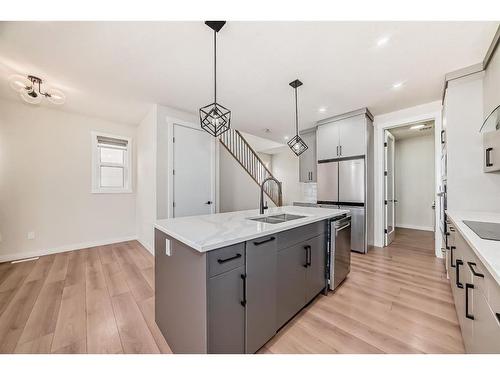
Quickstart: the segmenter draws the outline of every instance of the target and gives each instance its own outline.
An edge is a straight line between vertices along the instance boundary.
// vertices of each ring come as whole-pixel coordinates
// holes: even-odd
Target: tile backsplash
[[[300,183],[300,201],[303,202],[312,203],[316,203],[317,199],[317,184],[315,183]]]

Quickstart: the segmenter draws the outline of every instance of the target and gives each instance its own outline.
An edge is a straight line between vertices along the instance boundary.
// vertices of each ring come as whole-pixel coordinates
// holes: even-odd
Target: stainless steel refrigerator
[[[334,161],[319,161],[317,172],[317,203],[320,205],[333,206],[337,206],[342,209],[348,209],[351,213],[351,249],[356,252],[367,253],[366,208],[366,184],[365,157]]]

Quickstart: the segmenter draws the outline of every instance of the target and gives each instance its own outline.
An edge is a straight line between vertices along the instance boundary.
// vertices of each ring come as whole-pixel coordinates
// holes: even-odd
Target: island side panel
[[[207,275],[206,254],[195,250],[170,237],[158,229],[155,229],[155,314],[156,322],[170,347],[174,353],[207,353],[207,304],[206,285]],[[166,255],[166,239],[170,240],[171,255]]]

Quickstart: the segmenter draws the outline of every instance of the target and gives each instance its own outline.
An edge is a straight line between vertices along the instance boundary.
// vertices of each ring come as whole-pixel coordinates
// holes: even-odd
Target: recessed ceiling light
[[[395,89],[398,89],[402,87],[403,86],[403,82],[398,82],[396,83],[395,83],[391,86]]]
[[[320,107],[318,110],[318,111],[324,113],[322,112],[326,112],[326,108],[324,107]]]
[[[411,130],[417,130],[422,128],[425,127],[425,124],[418,124],[420,125],[415,125],[410,127]]]
[[[390,38],[387,36],[385,37],[381,37],[383,38],[378,39],[376,43],[378,47],[381,47],[387,44]]]

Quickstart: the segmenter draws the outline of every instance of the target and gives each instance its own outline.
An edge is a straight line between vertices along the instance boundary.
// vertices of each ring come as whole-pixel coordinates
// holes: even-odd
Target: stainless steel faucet
[[[268,207],[264,205],[264,185],[269,181],[275,181],[278,187],[278,196],[279,194],[278,202],[278,206],[282,206],[282,184],[276,178],[272,177],[268,177],[262,182],[260,188],[261,188],[260,195],[260,214],[264,214],[264,210],[268,208]]]

